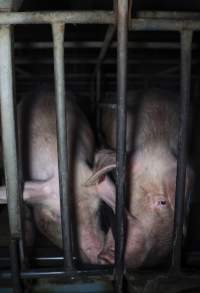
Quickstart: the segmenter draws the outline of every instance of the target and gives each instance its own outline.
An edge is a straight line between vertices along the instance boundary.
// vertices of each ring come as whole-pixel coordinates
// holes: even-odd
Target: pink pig
[[[43,234],[57,246],[62,248],[60,201],[58,177],[58,166],[55,105],[52,93],[44,88],[39,91],[35,91],[32,98],[25,99],[19,104],[18,113],[19,137],[24,176],[25,180],[23,193],[23,197],[26,204],[32,207],[36,225],[39,230]],[[93,162],[94,150],[94,141],[93,134],[88,122],[82,112],[72,102],[68,102],[66,115],[67,123],[67,130],[69,154],[70,194],[72,205],[72,219],[73,229],[78,248],[78,254],[83,262],[90,263],[98,263],[98,256],[101,252],[104,246],[104,240],[105,236],[100,227],[98,214],[101,197],[113,197],[115,193],[114,185],[109,178],[92,186],[88,186],[86,182],[93,174],[90,166]],[[0,202],[4,204],[7,200],[4,186],[0,188]],[[26,237],[28,240],[31,236],[31,228],[27,233],[30,237]]]
[[[127,225],[125,251],[125,262],[127,266],[136,268],[143,266],[152,266],[161,262],[169,253],[172,238],[174,215],[177,162],[176,158],[179,126],[179,116],[178,106],[173,95],[169,93],[158,91],[153,91],[145,94],[138,99],[138,102],[128,108],[127,119],[127,126],[126,147],[128,152],[126,177],[127,183],[127,207],[126,211]],[[108,145],[113,149],[116,149],[116,113],[112,110],[106,110],[102,116],[102,129]],[[102,162],[108,162],[104,169],[110,170],[116,167],[115,151],[101,150],[96,156],[96,163],[94,173],[88,181],[88,184],[93,184],[98,181],[99,176],[102,171]],[[115,249],[114,240],[111,231],[109,231],[103,251],[100,253],[99,258],[102,264],[110,263],[114,263],[114,255]],[[115,196],[111,193],[101,193],[101,197],[115,212]],[[186,180],[186,194],[192,181],[192,173],[188,166]]]

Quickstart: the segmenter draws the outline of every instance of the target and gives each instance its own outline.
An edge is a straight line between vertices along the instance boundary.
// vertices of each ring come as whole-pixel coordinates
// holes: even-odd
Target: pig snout
[[[102,250],[99,254],[98,257],[98,263],[103,265],[110,264],[114,264],[115,256],[115,243],[112,231],[109,229],[108,233],[107,233],[104,246]]]
[[[135,268],[140,266],[143,263],[146,256],[146,251],[147,251],[146,247],[145,234],[142,227],[138,221],[133,217],[129,215],[127,215],[127,229],[128,233],[129,234],[125,233],[125,245],[124,258],[126,265],[126,266]],[[113,265],[115,261],[115,242],[112,231],[110,229],[106,237],[106,239],[104,247],[100,254],[98,256],[98,263],[104,265],[108,264]]]
[[[104,235],[103,231],[101,231],[99,227],[92,227],[89,225],[84,225],[78,226],[79,231],[79,235],[80,251],[80,255],[82,260],[86,263],[97,264],[98,262],[98,257],[97,257],[101,250],[102,250],[104,241]]]

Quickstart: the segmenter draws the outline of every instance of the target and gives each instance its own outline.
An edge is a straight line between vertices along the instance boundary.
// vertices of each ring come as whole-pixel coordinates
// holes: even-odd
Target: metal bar
[[[115,24],[115,16],[113,12],[109,11],[67,11],[65,12],[16,12],[6,13],[2,12],[0,16],[0,25],[3,24],[51,24],[60,22],[64,23],[77,24]],[[200,19],[174,19],[168,18],[164,19],[142,18],[135,18],[131,20],[130,29],[138,31],[176,31],[189,30],[200,31]]]
[[[59,176],[60,196],[61,212],[62,232],[63,241],[64,257],[64,265],[66,270],[72,267],[72,251],[71,236],[70,209],[69,186],[68,157],[67,135],[66,112],[65,89],[64,56],[64,46],[63,48],[65,24],[53,24],[52,29],[53,33],[54,53],[54,64],[55,78],[56,100],[57,125],[58,145],[58,156]]]
[[[105,57],[111,43],[116,30],[116,25],[110,25],[107,30],[105,38],[102,46],[97,60],[96,65],[94,72],[92,76],[91,87],[95,83],[93,80],[93,78],[96,74],[96,94],[95,105],[95,109],[94,113],[95,113],[96,124],[97,130],[99,127],[99,120],[100,116],[99,113],[98,102],[100,99],[100,78],[101,80],[100,73],[100,67]]]
[[[22,226],[20,212],[20,194],[21,190],[19,182],[20,177],[19,174],[19,165],[17,151],[16,121],[15,116],[14,84],[13,73],[12,50],[11,26],[0,26],[0,60],[1,64],[0,69],[0,92],[1,114],[2,134],[3,146],[4,162],[6,182],[8,202],[8,206],[9,224],[11,236],[11,254],[13,257],[11,260],[11,266],[13,274],[13,280],[14,290],[16,293],[22,292],[22,290],[18,273],[20,271],[18,255],[16,254],[22,234]]]
[[[66,12],[21,12],[1,13],[0,18],[0,25],[3,24],[44,24],[61,22],[65,23],[76,24],[115,24],[115,17],[113,12],[107,11],[68,11]],[[131,20],[130,29],[138,31],[174,31],[191,30],[200,31],[200,19],[166,19],[140,18],[136,18]]]
[[[124,216],[125,190],[125,179],[126,157],[126,102],[127,82],[126,84],[127,76],[127,51],[128,17],[128,0],[118,0],[118,5],[117,40],[118,44],[117,49],[117,165],[116,174],[117,178],[116,191],[116,230],[115,253],[115,288],[116,292],[122,292],[123,273],[124,267],[124,229],[125,225]]]
[[[56,267],[59,265],[59,266],[63,263],[64,259],[62,256],[40,256],[32,258],[31,258],[36,266],[42,266],[44,269],[44,265],[47,265],[55,268]],[[193,252],[188,252],[186,255],[187,264],[192,265],[196,267],[200,264],[200,252],[198,251],[191,251]],[[8,256],[1,256],[3,255],[7,255],[8,253],[7,249],[5,248],[1,248],[0,265],[0,269],[3,268],[4,268],[10,265],[10,257]],[[111,109],[115,109],[115,107],[112,107],[112,104],[111,107]],[[44,248],[42,249],[46,251],[46,248]]]
[[[177,31],[190,30],[199,31],[200,29],[200,22],[199,20],[185,19],[187,20],[177,19],[153,19],[141,18],[137,19],[132,19],[132,21],[130,26],[130,30],[137,31]]]
[[[13,293],[18,293],[23,292],[23,288],[22,288],[20,272],[19,253],[19,242],[15,239],[11,239],[10,248],[11,269],[12,274],[13,288]]]
[[[170,74],[170,72],[176,71],[177,67],[172,67],[174,68],[169,68],[161,71],[149,73],[150,74],[144,73],[133,73],[129,74],[127,79],[129,80],[143,78],[143,77],[147,78],[151,73],[151,78],[156,78],[154,77],[159,76],[159,78],[163,78],[166,76],[173,79],[178,78],[179,76],[178,71],[177,74]],[[74,74],[70,74],[67,80],[70,84],[73,84],[77,83],[81,85],[84,85],[91,76],[90,74],[84,74],[76,73]],[[21,83],[26,84],[28,84],[37,83],[39,79],[47,80],[51,80],[54,78],[50,75],[37,74],[37,77],[30,77],[24,78],[24,76],[19,76],[17,77],[17,81],[21,81]],[[104,75],[107,80],[108,78],[107,82],[111,84],[112,83],[116,83],[116,74],[114,73],[109,73]],[[200,78],[199,74],[195,74],[197,75],[192,75],[192,78],[196,79]]]
[[[95,104],[96,112],[95,110],[96,114],[96,133],[99,133],[100,127],[100,112],[99,105],[101,97],[101,67],[99,66],[97,70],[96,77],[96,98],[95,102],[96,106]]]
[[[200,13],[198,12],[189,12],[171,11],[143,11],[139,10],[141,11],[136,12],[137,17],[140,18],[154,18],[177,19],[199,19],[200,17]]]
[[[51,24],[60,22],[64,23],[77,24],[115,24],[115,14],[111,11],[67,11],[63,12],[16,12],[6,13],[2,12],[0,16],[0,25],[3,24]],[[164,19],[142,18],[135,18],[131,20],[130,29],[140,31],[174,31],[191,30],[200,31],[200,22],[199,18],[191,19],[174,19],[169,17]]]
[[[58,12],[54,11],[44,12],[22,12],[0,13],[0,25],[3,24],[50,24],[57,23],[82,24],[111,24],[115,22],[115,17],[112,11],[97,11],[72,11]]]
[[[110,25],[108,28],[103,44],[101,48],[101,50],[97,60],[96,69],[95,71],[97,71],[98,68],[102,63],[111,44],[113,38],[116,31],[116,25]]]
[[[23,279],[33,279],[50,277],[57,277],[76,278],[80,280],[80,277],[85,277],[92,276],[90,277],[101,276],[112,276],[113,269],[108,267],[106,268],[101,268],[97,269],[93,268],[89,269],[75,270],[64,271],[60,270],[51,270],[47,269],[39,270],[30,270],[25,272],[21,272],[20,277]],[[0,280],[11,279],[12,275],[9,271],[0,271]]]
[[[138,58],[136,57],[138,59],[134,59],[130,58],[129,63],[130,64],[139,64],[143,63],[150,64],[164,64],[162,65],[178,64],[178,63],[176,59],[172,60],[160,59],[151,58],[151,60],[149,60],[145,58],[141,58],[141,56],[138,56]],[[52,64],[53,62],[54,61],[50,58],[42,58],[38,56],[37,59],[30,57],[26,57],[22,58],[16,56],[15,60],[15,64],[21,64],[25,65],[34,63],[35,64],[37,60],[37,64]],[[87,58],[89,57],[83,58],[75,58],[71,56],[70,55],[69,59],[65,60],[65,64],[83,64],[92,63],[90,64],[96,63],[96,59],[94,58]],[[104,60],[104,65],[111,64],[116,64],[116,60],[112,58],[107,58],[109,59]],[[200,61],[199,59],[196,59],[195,64]]]
[[[110,25],[106,33],[105,39],[102,43],[102,41],[68,41],[64,42],[64,48],[68,49],[72,48],[85,49],[92,48],[90,49],[98,48],[102,48],[99,55],[97,62],[97,65],[101,63],[105,57],[105,56],[107,52],[108,48],[116,48],[117,46],[117,42],[111,42],[113,38],[116,28],[114,25]],[[129,41],[128,46],[128,48],[141,49],[175,49],[179,50],[181,45],[177,42],[169,42],[163,40],[162,42],[154,41]],[[15,49],[28,49],[26,50],[35,49],[33,50],[41,49],[48,50],[46,49],[51,49],[54,45],[50,42],[17,42],[15,45]],[[192,49],[199,49],[199,45],[197,44],[193,44]]]
[[[186,172],[187,154],[187,140],[188,136],[187,134],[188,126],[189,110],[190,96],[191,74],[191,57],[192,35],[192,31],[183,31],[181,34],[181,98],[181,102],[180,125],[179,135],[178,150],[178,162],[177,169],[176,192],[175,209],[174,228],[172,252],[172,259],[171,270],[180,270],[181,265],[182,245],[183,222],[184,214],[185,185]]]

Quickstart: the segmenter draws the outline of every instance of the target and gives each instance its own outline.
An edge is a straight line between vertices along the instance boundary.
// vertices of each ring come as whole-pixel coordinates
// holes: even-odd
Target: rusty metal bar
[[[168,11],[159,11],[155,10],[153,11],[147,10],[149,11],[145,11],[139,10],[141,11],[136,12],[136,16],[139,18],[150,18],[157,19],[155,18],[168,19],[199,19],[200,15],[200,13],[198,12],[192,12]]]
[[[199,31],[200,29],[200,21],[196,19],[195,20],[189,19],[160,19],[140,18],[132,19],[130,27],[130,30],[137,31],[177,31],[188,30]]]
[[[0,25],[3,24],[51,24],[60,22],[64,23],[79,24],[115,24],[115,14],[111,11],[67,11],[65,12],[21,12],[1,13],[0,18]],[[157,18],[140,18],[135,18],[130,21],[130,29],[138,31],[176,31],[189,30],[200,31],[200,22],[199,18],[195,17],[195,19],[186,18],[181,18],[181,17],[177,19],[173,18],[163,18],[165,19]]]
[[[84,24],[111,24],[115,22],[115,17],[112,11],[102,11],[76,11],[54,12],[50,11],[46,12],[22,12],[0,13],[0,25],[3,24],[51,24],[55,23]]]
[[[123,273],[124,267],[124,235],[125,221],[124,217],[125,189],[125,179],[126,157],[126,104],[127,82],[127,45],[128,23],[128,0],[118,0],[118,11],[117,34],[117,40],[118,44],[117,49],[117,145],[117,170],[116,174],[117,178],[116,183],[116,230],[115,253],[115,288],[116,292],[122,292]]]
[[[189,115],[190,94],[191,78],[191,57],[192,35],[192,31],[183,31],[181,34],[181,92],[181,102],[180,125],[179,135],[178,150],[178,162],[177,169],[176,192],[175,210],[174,229],[174,234],[172,250],[172,259],[171,270],[180,270],[181,265],[182,247],[183,222],[184,218],[184,211],[185,189],[186,170],[187,156],[187,141],[188,135],[187,135]]]
[[[18,293],[22,291],[19,274],[20,270],[19,264],[20,262],[17,252],[19,247],[19,242],[22,237],[22,225],[21,221],[20,196],[21,191],[19,171],[19,166],[17,150],[16,120],[15,113],[15,98],[13,72],[12,51],[12,31],[11,26],[0,26],[0,92],[1,114],[2,134],[3,146],[4,162],[6,182],[8,202],[8,206],[9,224],[11,236],[11,253],[12,257],[11,262],[11,267],[13,275],[13,280],[14,292]]]
[[[0,25],[3,24],[51,24],[60,22],[64,23],[77,24],[115,24],[115,14],[111,11],[67,11],[65,12],[21,12],[1,13],[0,18]],[[188,19],[178,18],[180,19],[168,18],[163,19],[157,18],[143,18],[135,18],[130,21],[130,29],[138,31],[176,31],[189,30],[200,31],[200,21],[198,18],[192,19]]]
[[[64,259],[64,265],[66,270],[72,268],[72,248],[71,225],[70,218],[71,220],[70,211],[69,184],[68,159],[67,133],[66,114],[66,106],[65,83],[64,60],[64,46],[63,48],[65,24],[61,23],[53,24],[52,29],[53,33],[54,55],[54,65],[55,79],[56,101],[57,124],[58,146],[58,156],[59,176],[60,196],[61,212],[62,234],[63,241]]]

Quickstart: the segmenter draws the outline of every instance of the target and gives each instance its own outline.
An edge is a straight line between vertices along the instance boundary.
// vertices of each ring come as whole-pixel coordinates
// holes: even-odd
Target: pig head
[[[126,183],[127,181],[126,226],[125,259],[126,266],[130,267],[153,266],[163,261],[169,253],[172,239],[174,216],[177,162],[174,156],[162,146],[157,147],[154,145],[145,150],[139,151],[131,155],[127,160]],[[100,263],[105,264],[109,263],[113,265],[115,257],[115,246],[113,234],[110,229],[107,235],[103,249],[98,257]],[[112,161],[106,168],[110,171],[114,166],[115,154],[107,150],[102,150],[98,156],[100,162],[96,162],[99,167],[105,160],[106,155],[110,155],[112,158],[108,159],[107,162]],[[115,194],[110,192],[108,193],[99,193],[101,199],[107,203],[115,212]],[[96,179],[102,182],[107,179],[104,174],[99,180],[101,171],[96,169],[93,174],[88,180],[87,184],[95,184]],[[191,187],[192,179],[192,171],[188,166],[186,180],[186,194]]]
[[[155,95],[151,93],[144,96],[136,112],[127,112],[134,117],[127,119],[127,145],[128,149],[126,177],[127,202],[126,203],[126,221],[127,219],[125,250],[125,261],[126,265],[134,268],[142,266],[153,266],[161,262],[169,254],[172,237],[174,217],[175,197],[177,165],[177,161],[175,155],[177,148],[177,141],[179,125],[178,118],[177,105],[165,95],[156,92]],[[96,173],[100,176],[103,162],[105,169],[110,170],[116,166],[115,157],[115,152],[103,150],[96,156],[96,166],[94,173],[87,183],[94,184],[97,179]],[[111,231],[109,231],[104,247],[99,256],[101,263],[113,263],[115,250],[113,237]],[[110,121],[104,129],[107,133],[106,137],[111,139],[110,144],[112,148],[116,148],[113,137],[116,137],[116,118],[114,114],[109,117],[115,120]],[[186,183],[186,196],[192,184],[192,170],[187,166]],[[115,210],[115,197],[111,193],[102,199]],[[135,142],[135,147],[130,148],[131,144],[130,139]],[[132,128],[134,129],[135,137],[131,137],[131,132],[133,136]],[[137,121],[137,125],[133,124]]]

